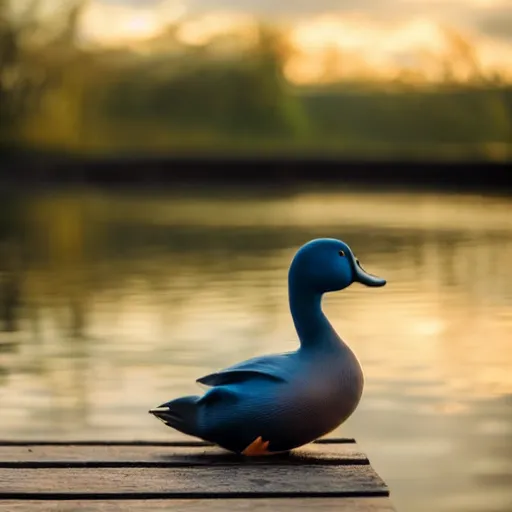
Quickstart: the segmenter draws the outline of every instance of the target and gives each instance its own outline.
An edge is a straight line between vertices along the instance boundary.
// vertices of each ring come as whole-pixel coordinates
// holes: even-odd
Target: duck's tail
[[[197,418],[198,410],[197,401],[201,398],[198,396],[188,396],[176,399],[148,411],[169,426],[187,435],[200,437]]]

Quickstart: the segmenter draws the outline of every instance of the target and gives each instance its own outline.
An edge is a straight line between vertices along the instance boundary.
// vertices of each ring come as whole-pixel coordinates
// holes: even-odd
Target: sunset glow
[[[84,39],[88,42],[104,46],[121,46],[125,44],[145,40],[155,36],[167,26],[181,17],[185,12],[185,7],[180,2],[166,1],[150,8],[144,7],[132,7],[119,4],[106,5],[99,2],[92,2],[85,11],[82,21],[82,31]]]
[[[183,22],[178,30],[177,35],[178,39],[182,42],[189,45],[204,45],[209,43],[214,39],[220,36],[227,35],[234,36],[243,41],[249,39],[254,42],[255,30],[255,22],[252,16],[241,14],[226,12],[219,12],[217,13],[211,13],[198,17]]]
[[[392,23],[387,24],[354,17],[325,15],[298,24],[292,29],[289,36],[296,52],[286,66],[287,77],[293,82],[302,83],[336,80],[347,78],[395,79],[404,73],[417,73],[422,80],[433,81],[441,79],[448,61],[452,67],[453,73],[460,79],[465,79],[472,62],[458,51],[448,32],[439,24],[427,18],[414,18],[400,24]],[[470,41],[474,49],[476,59],[483,72],[499,72],[506,77],[512,76],[509,64],[512,60],[512,45],[474,34],[462,35],[462,41]]]
[[[281,28],[293,51],[285,64],[285,74],[290,81],[300,84],[356,79],[389,80],[406,77],[421,82],[434,82],[443,78],[448,70],[457,79],[464,80],[476,72],[488,75],[500,74],[503,78],[512,79],[512,44],[510,40],[495,38],[468,27],[461,29],[440,22],[435,15],[437,7],[443,3],[437,0],[421,0],[433,8],[420,15],[382,19],[368,12],[324,13],[291,21]],[[251,13],[220,10],[199,13],[189,12],[186,1],[168,0],[152,5],[105,4],[97,0],[90,4],[83,17],[82,30],[85,41],[104,46],[132,45],[159,36],[170,24],[177,23],[176,37],[182,44],[191,46],[206,45],[223,36],[238,40],[241,45],[234,45],[240,51],[243,46],[254,41],[256,18]],[[484,13],[505,5],[501,0],[472,0],[461,5],[470,5]],[[405,4],[414,5],[413,0],[409,0]]]

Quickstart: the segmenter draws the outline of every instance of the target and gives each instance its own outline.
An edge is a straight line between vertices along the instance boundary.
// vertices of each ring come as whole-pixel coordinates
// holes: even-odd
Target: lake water
[[[356,438],[390,488],[398,511],[510,511],[512,502],[512,211],[510,199],[467,196],[318,190],[285,194],[190,191],[178,193],[111,193],[84,191],[33,194],[27,197],[3,194],[0,211],[0,439],[170,439],[172,431],[146,413],[148,409],[174,397],[197,392],[196,377],[256,355],[295,349],[296,340],[287,305],[287,268],[295,250],[308,239],[325,236],[341,238],[349,243],[367,270],[388,279],[388,286],[376,290],[357,285],[325,298],[325,309],[335,328],[357,353],[366,374],[365,394],[355,415],[335,433]]]

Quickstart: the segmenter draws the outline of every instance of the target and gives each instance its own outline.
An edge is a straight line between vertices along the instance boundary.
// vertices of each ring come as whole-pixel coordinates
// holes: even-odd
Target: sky
[[[395,21],[414,16],[424,16],[446,23],[473,28],[493,35],[512,38],[512,0],[297,0],[280,2],[272,0],[179,0],[191,13],[219,11],[242,12],[273,19],[296,19],[326,13],[355,14],[384,21]],[[142,7],[146,8],[164,3],[160,0],[102,0],[102,4],[129,7]]]
[[[505,76],[512,76],[512,0],[297,0],[289,1],[263,0],[90,0],[83,19],[83,33],[87,40],[104,45],[122,45],[156,36],[167,24],[178,21],[182,24],[179,34],[187,44],[203,44],[216,35],[233,31],[250,31],[254,24],[254,17],[281,24],[286,30],[287,37],[296,51],[287,64],[286,71],[291,80],[297,82],[312,82],[330,80],[354,74],[392,78],[401,72],[418,73],[433,81],[441,74],[441,60],[458,61],[452,66],[462,79],[469,71],[471,58],[476,59],[480,67],[489,73],[498,72]],[[471,41],[471,50],[465,47],[463,41]]]

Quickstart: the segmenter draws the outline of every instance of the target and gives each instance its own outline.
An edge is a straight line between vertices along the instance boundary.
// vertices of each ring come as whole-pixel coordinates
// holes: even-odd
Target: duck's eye
[[[343,257],[345,256],[345,252],[342,250],[340,250],[339,253],[340,256]]]

